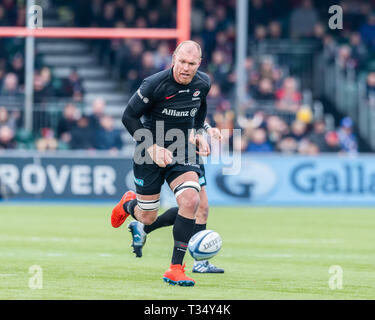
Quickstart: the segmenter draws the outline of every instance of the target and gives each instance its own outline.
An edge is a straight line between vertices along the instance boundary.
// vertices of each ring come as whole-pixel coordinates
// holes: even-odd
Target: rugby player
[[[142,257],[142,249],[146,241],[147,234],[159,228],[173,225],[178,213],[178,207],[169,208],[164,214],[158,216],[154,223],[150,225],[145,225],[138,221],[133,221],[127,226],[132,235],[132,246],[136,257]],[[209,208],[208,200],[205,185],[206,187],[206,181],[204,163],[200,163],[201,173],[199,180],[201,190],[199,194],[200,198],[200,204],[196,214],[196,222],[193,234],[201,231],[206,230]],[[197,273],[224,273],[224,270],[213,265],[207,260],[203,260],[199,261],[194,261],[192,272]],[[221,141],[222,136],[218,128],[213,128],[205,121],[204,128],[210,136]]]
[[[198,43],[190,40],[179,43],[172,57],[172,67],[144,79],[140,87],[131,97],[125,109],[122,119],[124,126],[137,142],[136,150],[133,160],[133,169],[136,187],[136,193],[127,191],[112,211],[111,222],[113,227],[117,228],[123,224],[126,218],[130,215],[136,220],[150,226],[156,219],[160,203],[160,190],[165,180],[175,195],[178,206],[178,213],[174,222],[173,231],[174,244],[170,268],[162,275],[165,282],[182,286],[194,286],[196,281],[186,276],[183,261],[189,241],[194,231],[195,225],[195,214],[199,206],[200,200],[199,193],[201,189],[198,179],[201,173],[199,164],[196,163],[195,146],[189,141],[191,130],[198,130],[203,127],[207,111],[206,97],[210,88],[210,79],[205,73],[198,71],[201,61],[201,49]],[[179,147],[173,152],[167,147],[175,147],[174,142],[166,139],[166,134],[171,129],[182,129],[184,154]],[[199,148],[199,156],[206,156],[210,154],[210,147],[203,137],[197,131],[194,138]],[[146,136],[145,129],[152,133],[151,141]],[[157,138],[161,136],[162,142]],[[141,158],[146,161],[142,163]],[[139,153],[140,148],[143,152]]]

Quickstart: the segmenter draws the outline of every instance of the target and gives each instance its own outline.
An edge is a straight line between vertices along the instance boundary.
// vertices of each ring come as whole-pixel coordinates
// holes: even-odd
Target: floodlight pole
[[[235,103],[234,110],[238,110],[241,104],[245,100],[246,90],[246,85],[247,79],[245,71],[245,63],[247,51],[248,25],[248,0],[237,0],[236,11],[236,61],[235,70],[236,76],[235,93]]]
[[[25,87],[24,110],[24,126],[25,130],[31,132],[33,128],[33,101],[34,97],[33,90],[34,68],[35,40],[34,36],[26,36],[25,61]],[[32,30],[32,19],[27,19],[29,12],[30,8],[34,5],[34,0],[27,0],[26,17],[27,28]]]

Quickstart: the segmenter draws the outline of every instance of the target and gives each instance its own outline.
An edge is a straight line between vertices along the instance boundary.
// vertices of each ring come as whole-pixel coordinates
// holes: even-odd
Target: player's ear
[[[200,58],[198,62],[198,69],[200,67],[202,59]]]

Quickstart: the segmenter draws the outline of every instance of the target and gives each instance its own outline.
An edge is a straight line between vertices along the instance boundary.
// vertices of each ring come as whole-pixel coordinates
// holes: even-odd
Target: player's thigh
[[[138,164],[134,162],[133,165],[134,182],[136,187],[136,193],[142,195],[149,196],[147,195],[155,196],[156,194],[160,194],[161,188],[164,183],[164,170],[155,164]]]
[[[133,163],[134,180],[136,188],[137,202],[136,210],[138,214],[141,214],[143,223],[148,224],[152,223],[156,219],[157,215],[160,205],[160,194],[161,188],[164,183],[164,170],[155,164],[139,164]]]
[[[186,171],[188,172],[183,172],[175,178],[169,183],[171,189],[174,193],[176,198],[177,203],[180,208],[185,208],[190,211],[194,211],[195,212],[199,204],[199,196],[200,186],[198,180],[198,176],[197,172],[193,171]]]
[[[137,201],[137,209],[136,209],[142,216],[142,222],[145,224],[151,224],[157,217],[158,212],[160,205],[160,193],[151,195],[147,195],[136,193]]]

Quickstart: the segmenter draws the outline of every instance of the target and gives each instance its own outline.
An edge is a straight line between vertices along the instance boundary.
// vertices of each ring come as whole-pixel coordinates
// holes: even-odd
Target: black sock
[[[159,228],[173,225],[176,219],[178,212],[178,207],[174,207],[169,209],[162,214],[158,216],[156,220],[150,225],[146,225],[144,226],[144,230],[147,234]]]
[[[182,216],[178,214],[175,220],[173,229],[174,245],[172,258],[171,263],[174,264],[182,264],[187,248],[189,240],[193,234],[195,222],[195,219],[189,219]]]
[[[136,205],[137,205],[137,199],[132,199],[134,200],[128,201],[125,203],[124,203],[123,207],[126,213],[130,214],[135,220],[137,220],[134,214],[134,210]]]
[[[195,224],[194,231],[193,230],[193,235],[201,231],[206,230],[206,228],[207,224]]]

